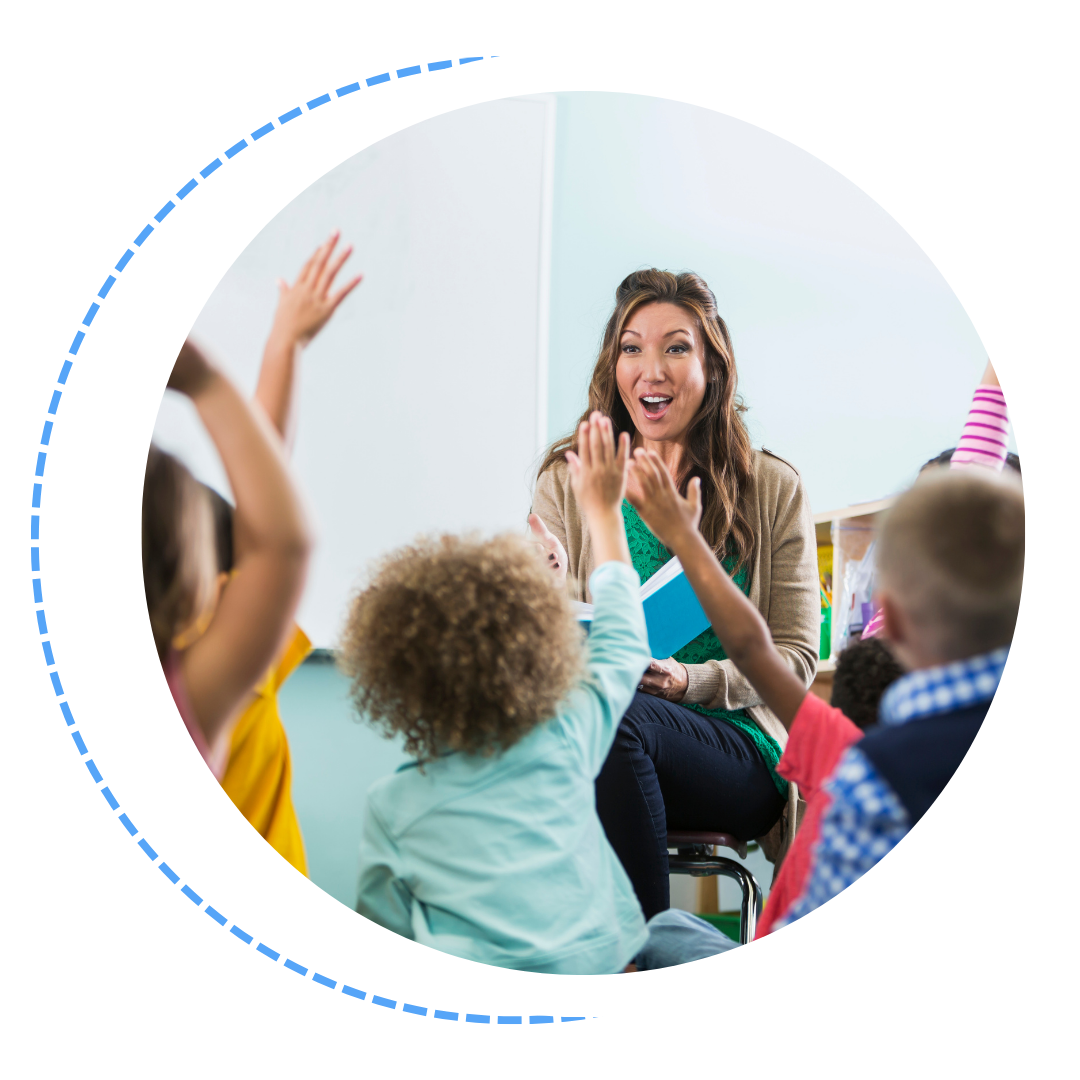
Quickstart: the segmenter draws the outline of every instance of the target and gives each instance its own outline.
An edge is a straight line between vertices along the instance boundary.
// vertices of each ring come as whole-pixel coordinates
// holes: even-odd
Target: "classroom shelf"
[[[832,573],[834,606],[839,595],[838,585],[843,582],[845,569],[849,561],[862,559],[876,536],[884,513],[895,501],[894,496],[814,514],[817,547],[832,546]],[[842,626],[834,607],[832,615],[832,649],[829,661],[821,661],[819,668],[822,676],[817,692],[824,690],[826,682],[831,684],[831,669],[826,669],[824,665],[835,661]]]

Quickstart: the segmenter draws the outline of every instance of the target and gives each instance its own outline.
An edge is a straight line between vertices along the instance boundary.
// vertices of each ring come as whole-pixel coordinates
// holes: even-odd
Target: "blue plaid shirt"
[[[855,744],[847,750],[822,788],[832,799],[821,823],[821,833],[813,852],[809,878],[802,893],[774,929],[787,925],[818,907],[850,885],[891,851],[910,829],[909,815],[892,788]],[[884,725],[901,725],[911,720],[941,714],[990,700],[996,691],[1008,653],[1007,646],[990,653],[904,675],[883,695],[879,718]]]

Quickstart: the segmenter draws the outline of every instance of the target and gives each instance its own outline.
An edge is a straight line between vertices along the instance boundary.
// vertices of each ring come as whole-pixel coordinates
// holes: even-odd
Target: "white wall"
[[[940,274],[899,226],[856,187],[811,155],[750,125],[689,105],[632,95],[559,93],[557,126],[544,98],[504,100],[441,116],[383,141],[328,173],[271,221],[226,274],[193,328],[250,393],[275,302],[275,277],[293,275],[316,244],[337,226],[358,251],[351,262],[367,276],[305,357],[295,463],[318,526],[319,542],[300,617],[318,645],[332,645],[347,596],[369,558],[425,530],[519,528],[529,504],[532,464],[539,445],[567,430],[584,405],[584,390],[616,284],[632,269],[647,265],[699,271],[711,285],[733,336],[751,436],[800,468],[815,509],[825,510],[890,494],[906,484],[923,461],[954,442],[986,355],[970,322]],[[166,395],[154,438],[182,454],[208,483],[225,486],[216,456],[184,403]],[[545,261],[550,242],[550,320]]]
[[[751,436],[799,467],[816,511],[884,497],[907,485],[923,461],[956,443],[972,391],[987,360],[983,347],[955,295],[920,249],[878,205],[829,166],[767,132],[715,112],[667,100],[619,94],[569,93],[558,95],[558,113],[551,300],[550,436],[569,430],[585,405],[585,390],[617,284],[633,269],[649,266],[698,272],[710,284],[731,332]]]
[[[300,387],[300,421],[294,456],[296,471],[317,525],[318,545],[298,618],[318,646],[333,645],[349,594],[369,559],[423,531],[521,529],[531,501],[531,465],[546,434],[537,388],[544,385],[542,260],[545,252],[544,154],[553,108],[540,98],[504,100],[448,114],[390,137],[335,168],[281,211],[238,258],[211,297],[192,330],[247,393],[253,392],[262,348],[274,311],[277,277],[292,278],[313,249],[337,226],[357,250],[348,267],[366,278],[306,353]],[[167,393],[155,428],[155,442],[183,456],[201,479],[228,491],[217,455],[185,401]]]

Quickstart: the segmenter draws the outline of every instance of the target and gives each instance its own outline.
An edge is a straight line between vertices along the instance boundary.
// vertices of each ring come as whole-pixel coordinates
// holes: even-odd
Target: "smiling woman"
[[[635,447],[656,450],[682,493],[693,476],[701,479],[703,512],[700,528],[717,557],[765,618],[777,647],[798,677],[808,685],[816,672],[820,612],[814,531],[809,506],[798,471],[766,450],[754,451],[742,420],[732,342],[711,290],[699,276],[650,269],[632,273],[619,286],[590,384],[586,417],[595,409],[612,418],[616,432],[629,432]],[[787,732],[728,658],[711,628],[669,658],[654,658],[626,715],[596,786],[598,810],[609,839],[627,870],[647,918],[669,907],[667,830],[725,831],[744,841],[758,838],[767,856],[777,865],[794,835],[798,791],[775,773]],[[572,599],[588,600],[587,580],[595,564],[592,545],[569,484],[564,454],[576,448],[574,434],[552,445],[541,467],[529,523],[549,550],[549,566],[566,581]],[[672,557],[625,501],[622,513],[633,562],[642,584]]]

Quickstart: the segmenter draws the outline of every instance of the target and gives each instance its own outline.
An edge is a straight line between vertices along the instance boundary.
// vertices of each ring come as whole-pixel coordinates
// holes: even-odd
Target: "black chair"
[[[686,874],[693,877],[720,876],[728,877],[739,884],[742,893],[739,944],[746,944],[753,939],[762,908],[762,892],[756,880],[747,868],[732,859],[714,854],[715,847],[726,847],[745,854],[746,846],[728,833],[675,831],[667,833],[667,847],[676,849],[677,854],[669,856],[669,873]]]

